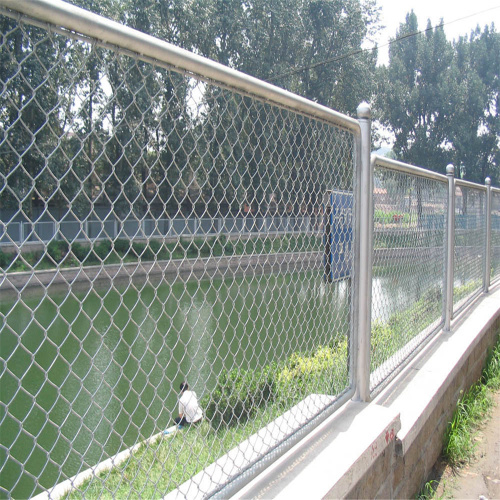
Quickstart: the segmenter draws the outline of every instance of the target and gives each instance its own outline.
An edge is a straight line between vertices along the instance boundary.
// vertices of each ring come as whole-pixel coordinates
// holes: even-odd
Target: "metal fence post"
[[[359,181],[357,207],[359,222],[358,242],[359,250],[357,254],[359,260],[355,266],[355,270],[358,274],[357,299],[357,343],[355,368],[356,380],[356,391],[354,399],[368,402],[370,398],[370,349],[371,327],[371,280],[373,229],[372,214],[373,190],[373,178],[370,159],[371,139],[371,110],[369,105],[364,102],[358,106],[357,111],[361,132],[359,145],[360,149],[358,163],[360,170],[358,177]]]
[[[455,221],[455,189],[454,166],[450,164],[446,168],[446,172],[448,179],[448,202],[447,225],[446,265],[445,270],[445,292],[444,315],[444,330],[449,332],[453,311],[453,293],[454,273]]]
[[[486,188],[486,227],[485,250],[484,273],[483,288],[485,293],[489,292],[491,269],[491,232],[492,228],[491,223],[492,212],[491,208],[491,180],[488,176],[485,180]]]

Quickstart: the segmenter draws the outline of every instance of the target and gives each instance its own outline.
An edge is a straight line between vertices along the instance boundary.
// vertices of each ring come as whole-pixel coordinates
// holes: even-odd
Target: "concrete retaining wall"
[[[229,277],[250,274],[249,270],[257,274],[269,272],[281,269],[288,271],[321,268],[323,255],[321,252],[298,252],[292,253],[262,254],[171,260],[90,266],[79,268],[64,268],[51,270],[30,272],[5,273],[0,281],[0,291],[7,290],[17,291],[28,288],[53,286],[72,287],[78,286],[87,288],[95,283],[101,285],[107,282],[112,282],[116,284],[131,281],[147,280],[154,284],[164,281],[172,282],[179,278],[188,279],[209,279],[216,276]]]
[[[488,349],[496,343],[500,329],[500,291],[483,301],[452,333],[443,333],[429,350],[391,387],[373,402],[400,412],[401,427],[393,446],[388,446],[384,452],[349,492],[346,496],[350,498],[413,498],[425,483],[442,451],[444,433],[451,419],[458,400],[464,392],[479,380],[486,360]]]

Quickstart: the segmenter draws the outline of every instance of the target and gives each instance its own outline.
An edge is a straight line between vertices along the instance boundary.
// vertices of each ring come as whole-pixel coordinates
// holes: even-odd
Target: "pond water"
[[[167,427],[175,415],[179,383],[185,378],[200,397],[211,391],[222,368],[256,368],[284,358],[296,351],[307,352],[349,333],[351,294],[350,280],[327,284],[322,280],[322,270],[303,272],[184,282],[155,286],[144,284],[133,286],[68,293],[29,294],[20,301],[2,296],[0,306],[3,322],[0,338],[3,368],[0,378],[2,411],[0,424],[2,476],[1,487],[18,499],[36,494],[34,476],[47,488]],[[421,282],[419,287],[408,286],[408,281],[382,275],[374,277],[374,292],[384,304],[383,317],[417,298],[437,278],[423,272],[412,280]]]

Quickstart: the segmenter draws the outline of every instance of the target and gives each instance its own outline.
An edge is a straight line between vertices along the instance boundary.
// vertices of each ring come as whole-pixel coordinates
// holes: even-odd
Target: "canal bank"
[[[77,287],[83,290],[93,285],[104,286],[111,282],[121,284],[136,281],[151,281],[154,285],[164,281],[172,283],[179,279],[186,281],[192,279],[202,280],[217,277],[235,277],[247,274],[257,275],[271,272],[286,271],[290,272],[322,268],[324,252],[319,251],[311,252],[277,253],[225,256],[147,261],[141,262],[86,266],[22,272],[2,273],[0,284],[0,292],[15,292],[40,287],[56,287],[63,288]],[[402,259],[416,259],[423,262],[431,256],[444,255],[443,247],[427,247],[425,248],[383,248],[374,250],[374,262],[383,265]]]

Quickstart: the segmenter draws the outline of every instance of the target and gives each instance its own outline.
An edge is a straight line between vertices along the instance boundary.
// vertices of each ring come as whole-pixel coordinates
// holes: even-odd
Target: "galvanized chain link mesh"
[[[324,204],[329,191],[353,192],[354,150],[352,134],[288,109],[284,109],[110,49],[90,40],[71,38],[54,29],[32,26],[29,21],[2,16],[0,148],[1,271],[1,489],[14,497],[30,497],[112,457],[114,466],[79,485],[73,481],[68,491],[79,497],[160,497],[185,482],[240,444],[240,458],[258,457],[328,405],[349,387],[348,340],[351,328],[351,280],[324,280]],[[203,423],[170,435],[162,435],[178,413],[179,384],[185,379],[197,395],[204,413]],[[120,464],[115,454],[153,437]],[[193,487],[203,494],[205,481],[217,479],[208,468]],[[239,473],[244,466],[233,456],[226,463],[230,475]]]
[[[420,347],[425,339],[442,325],[446,226],[447,184],[441,182],[390,170],[376,165],[374,175],[374,243],[372,289],[371,360],[371,387],[373,391],[400,367],[405,360]]]
[[[486,230],[486,190],[458,184],[455,191],[455,242],[453,308],[454,313],[459,311],[478,293],[482,290],[484,277]]]
[[[496,283],[500,277],[500,191],[492,188],[491,195],[491,246],[490,250],[491,272],[491,283]]]

